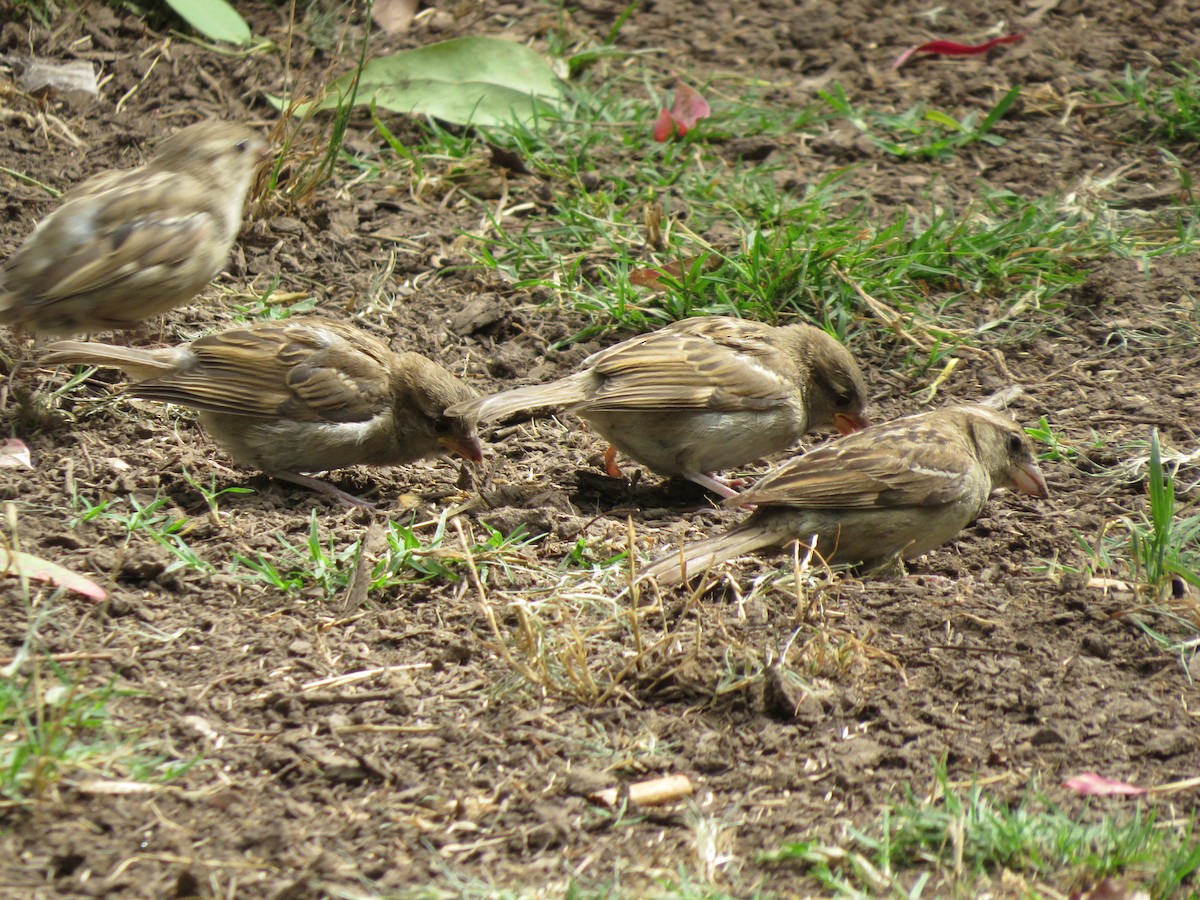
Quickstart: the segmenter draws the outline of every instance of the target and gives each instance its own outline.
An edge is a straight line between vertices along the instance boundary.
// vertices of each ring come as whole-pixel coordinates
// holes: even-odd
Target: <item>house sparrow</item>
[[[1008,486],[1043,499],[1049,492],[1023,429],[1002,414],[981,405],[963,405],[912,415],[871,427],[787,461],[726,504],[730,506],[758,506],[746,521],[724,534],[691,544],[644,567],[638,578],[654,577],[663,585],[680,582],[718,563],[755,550],[818,537],[815,551],[828,562],[868,562],[896,557],[913,558],[950,540],[981,513],[992,489]]]
[[[472,399],[475,391],[439,365],[414,352],[395,353],[377,339],[352,326],[318,317],[302,317],[278,321],[262,321],[207,336],[180,347],[147,350],[76,341],[57,342],[47,346],[43,363],[96,365],[120,368],[135,381],[124,392],[136,397],[178,404],[198,410],[201,423],[239,464],[261,470],[271,476],[326,492],[351,505],[372,505],[321,481],[298,474],[359,465],[398,465],[450,451],[477,463],[483,458],[473,418],[447,413],[447,407]]]
[[[162,141],[152,158],[140,168],[101,172],[65,194],[60,205],[42,221],[6,263],[0,275],[0,322],[39,335],[61,335],[131,328],[194,297],[222,270],[242,222],[243,203],[256,168],[267,150],[265,141],[244,125],[207,120],[185,128]]]
[[[451,408],[450,414],[473,415],[486,422],[534,408],[561,406],[591,422],[612,446],[606,456],[610,476],[621,476],[614,462],[616,448],[662,476],[681,475],[728,498],[736,494],[726,483],[708,473],[745,464],[794,445],[810,428],[834,425],[845,434],[865,426],[866,385],[859,367],[846,349],[822,330],[805,324],[775,327],[752,321],[718,316],[683,320],[600,351],[584,360],[580,372],[554,382],[506,391]]]

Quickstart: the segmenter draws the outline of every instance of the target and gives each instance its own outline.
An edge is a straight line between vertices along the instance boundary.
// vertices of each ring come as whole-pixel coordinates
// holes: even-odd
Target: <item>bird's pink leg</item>
[[[716,476],[699,473],[694,473],[683,476],[695,483],[712,491],[723,497],[728,498],[736,497],[738,493],[729,482]]]
[[[297,473],[285,472],[272,472],[270,477],[304,486],[318,492],[334,497],[340,502],[346,505],[365,508],[375,508],[377,504],[346,492],[327,482]]]

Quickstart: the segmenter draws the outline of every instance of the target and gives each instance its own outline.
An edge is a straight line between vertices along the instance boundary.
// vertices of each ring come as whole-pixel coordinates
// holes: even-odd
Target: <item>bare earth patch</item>
[[[934,402],[979,399],[1013,382],[1025,388],[1012,413],[1028,427],[1044,416],[1064,442],[1090,449],[1086,458],[1044,463],[1051,501],[1001,494],[956,543],[883,577],[788,570],[786,554],[739,560],[704,594],[642,592],[635,609],[619,569],[596,575],[591,567],[630,549],[644,560],[743,515],[716,509],[703,492],[646,475],[629,490],[602,477],[603,442],[566,416],[497,428],[481,471],[446,461],[333,476],[339,487],[380,500],[379,511],[346,510],[298,488],[234,469],[187,411],[109,397],[110,372],[54,397],[69,374],[28,366],[9,387],[2,428],[31,445],[35,469],[0,469],[0,495],[15,505],[21,547],[95,578],[112,592],[104,604],[35,587],[31,611],[11,578],[2,581],[4,655],[12,659],[30,633],[88,688],[112,685],[115,725],[163,757],[195,765],[143,792],[105,793],[87,770],[74,771],[41,797],[0,805],[0,883],[11,896],[370,896],[426,884],[487,894],[489,884],[558,895],[571,880],[641,893],[688,876],[736,895],[820,893],[794,866],[756,857],[807,834],[836,838],[843,820],[868,825],[906,783],[925,793],[942,758],[952,779],[978,779],[1001,799],[1018,799],[1034,781],[1069,812],[1084,805],[1059,784],[1082,770],[1151,786],[1196,775],[1195,688],[1185,663],[1147,638],[1129,595],[1089,586],[1079,535],[1093,543],[1117,517],[1142,508],[1144,484],[1099,476],[1154,425],[1168,447],[1194,449],[1198,439],[1197,256],[1094,261],[1048,327],[1040,312],[961,359]],[[1116,80],[1125,66],[1162,69],[1193,56],[1200,4],[954,4],[931,26],[921,4],[660,1],[640,7],[620,31],[620,49],[656,48],[661,72],[739,72],[770,85],[763,101],[800,107],[835,79],[866,108],[993,106],[1003,85],[1024,85],[1023,108],[997,126],[1007,143],[934,161],[896,160],[850,129],[770,147],[795,190],[847,164],[871,215],[965,203],[980,180],[1023,196],[1090,191],[1119,170],[1131,196],[1167,185],[1171,169],[1093,110],[1060,104]],[[561,376],[617,334],[551,350],[588,322],[472,262],[468,237],[486,227],[477,204],[529,204],[525,219],[552,215],[548,179],[498,170],[480,141],[460,178],[416,188],[395,171],[351,184],[349,168],[295,208],[269,201],[251,216],[228,270],[203,297],[139,338],[173,344],[228,324],[269,287],[315,298],[315,312],[354,320],[400,347],[433,355],[483,389]],[[54,202],[8,169],[61,189],[103,167],[135,165],[163,131],[209,114],[269,125],[277,118],[263,97],[281,86],[282,54],[227,56],[154,32],[123,10],[89,7],[41,29],[8,6],[0,52],[97,60],[110,78],[98,98],[55,97],[45,106],[6,88],[0,94],[0,257],[9,254]],[[402,39],[379,38],[373,53],[469,33],[544,42],[560,16],[549,4],[445,4]],[[351,551],[327,578],[273,586],[233,560],[288,559],[311,571],[313,512],[319,547],[334,559],[362,540],[363,569],[389,551],[390,522],[438,548],[416,553],[387,588],[366,590]],[[866,367],[877,419],[914,409],[935,375],[904,363],[910,348],[898,339],[852,348]],[[1004,18],[1027,39],[981,59],[917,61],[892,74],[891,59],[930,36],[978,35]],[[589,798],[597,790],[670,774],[687,775],[696,790],[690,801],[651,809],[609,810]],[[569,13],[569,28],[600,43],[624,5],[586,1]],[[286,43],[287,10],[241,3],[257,34]],[[1196,806],[1196,789],[1151,799],[1166,819]],[[380,144],[367,118],[350,125],[350,152]],[[129,517],[159,498],[158,528],[127,528]],[[523,527],[528,540],[487,547],[488,525],[505,537]],[[201,563],[181,566],[167,522]],[[11,361],[31,352],[5,333],[0,350]],[[251,488],[208,505],[205,490]],[[729,167],[749,153],[731,137]],[[398,136],[420,126],[385,116]],[[383,302],[374,282],[392,259]],[[989,299],[970,318],[989,320]]]

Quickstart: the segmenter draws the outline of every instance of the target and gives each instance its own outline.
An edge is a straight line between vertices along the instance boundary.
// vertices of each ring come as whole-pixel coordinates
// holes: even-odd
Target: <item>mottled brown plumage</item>
[[[208,336],[175,348],[144,350],[73,340],[48,345],[43,363],[112,366],[123,370],[135,381],[125,389],[132,396],[182,405],[198,410],[201,423],[238,463],[287,480],[332,493],[347,503],[363,502],[325,483],[299,474],[359,465],[391,466],[451,452],[481,462],[482,453],[472,417],[448,414],[447,408],[475,397],[473,390],[439,365],[415,353],[395,353],[379,340],[352,326],[314,316],[275,321],[258,322]]]
[[[646,567],[639,577],[655,577],[662,585],[679,582],[724,561],[758,549],[818,537],[816,551],[829,562],[864,562],[915,557],[947,542],[981,513],[993,488],[1011,487],[1043,499],[1049,493],[1024,431],[1005,415],[980,405],[962,405],[914,415],[873,426],[785,462],[727,504],[757,507],[746,521],[722,535],[688,545]]]
[[[256,167],[263,157],[265,142],[249,128],[233,123],[207,120],[184,129],[163,141],[152,158],[140,168],[102,172],[65,193],[59,206],[41,221],[0,272],[0,322],[39,335],[61,335],[131,328],[194,297],[222,270],[242,222],[242,206]]]
[[[745,464],[792,446],[811,428],[836,425],[844,433],[863,427],[866,392],[863,375],[848,350],[824,332],[807,324],[776,327],[730,317],[707,317],[680,321],[588,356],[577,373],[551,383],[505,391],[451,410],[474,415],[486,422],[535,408],[561,407],[588,420],[616,448],[662,476],[681,475],[728,497],[735,492],[708,473]]]

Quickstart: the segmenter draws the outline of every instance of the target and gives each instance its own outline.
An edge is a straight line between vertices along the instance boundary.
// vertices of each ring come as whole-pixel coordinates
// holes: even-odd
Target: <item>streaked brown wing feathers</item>
[[[689,320],[596,353],[583,364],[590,367],[596,383],[588,398],[574,409],[599,411],[638,409],[729,409],[766,408],[786,401],[790,395],[790,386],[779,373],[788,371],[789,361],[762,337],[724,333],[730,329],[714,329],[709,319]]]
[[[362,347],[351,345],[338,329],[295,322],[221,333],[198,340],[191,345],[196,363],[182,371],[131,387],[131,392],[138,396],[177,403],[212,412],[263,417],[284,417],[298,421],[355,422],[368,420],[385,408],[389,398],[387,370],[374,341],[362,342]]]
[[[737,497],[737,504],[775,504],[803,508],[850,508],[857,509],[938,506],[960,498],[975,461],[956,444],[924,426],[916,426],[884,434],[862,433],[843,438],[785,464]]]

